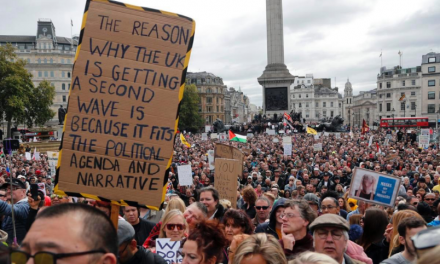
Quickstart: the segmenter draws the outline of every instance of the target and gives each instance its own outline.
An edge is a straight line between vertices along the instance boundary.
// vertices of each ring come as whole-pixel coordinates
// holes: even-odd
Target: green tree
[[[55,96],[55,87],[51,85],[49,81],[45,80],[40,82],[38,86],[34,88],[33,92],[29,98],[31,103],[29,104],[28,113],[25,117],[24,121],[28,127],[37,126],[41,126],[51,119],[55,116],[55,112],[50,108],[53,103],[53,100]]]
[[[185,130],[189,131],[196,132],[203,126],[204,122],[199,112],[199,105],[200,99],[197,92],[197,87],[193,84],[185,84],[184,92],[180,107],[179,118],[179,122],[178,126],[180,130]]]
[[[52,102],[54,94],[54,87],[48,88],[47,84],[39,85],[39,87],[35,88],[31,79],[32,75],[25,69],[26,62],[18,58],[15,53],[15,49],[12,45],[8,44],[5,46],[0,46],[0,119],[7,121],[7,137],[11,137],[10,129],[14,120],[18,124],[26,122],[30,128],[35,124],[40,125],[51,119],[53,115],[49,118],[47,102]],[[52,95],[51,100],[46,100],[44,95]],[[36,102],[41,99],[43,102]]]

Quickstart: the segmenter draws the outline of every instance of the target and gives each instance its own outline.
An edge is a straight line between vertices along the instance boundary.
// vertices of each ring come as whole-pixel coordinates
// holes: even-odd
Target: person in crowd
[[[197,263],[208,264],[223,263],[223,249],[227,246],[227,241],[224,235],[223,228],[218,222],[219,221],[215,220],[202,221],[195,227],[183,243],[182,254],[182,264],[193,264]]]
[[[347,204],[346,200],[342,197],[341,197],[339,198],[338,199],[338,203],[340,210],[344,210],[347,211]],[[348,212],[347,213],[348,215]]]
[[[269,221],[264,223],[259,224],[255,230],[255,233],[266,233],[274,236],[277,240],[281,238],[281,227],[283,223],[281,216],[284,212],[284,205],[287,200],[283,198],[280,198],[274,205],[270,213]]]
[[[382,210],[378,208],[372,207],[366,210],[363,219],[363,232],[362,236],[360,240],[360,244],[363,248],[368,257],[372,259],[374,264],[377,264],[388,257],[388,246],[383,242],[384,238],[384,234],[388,224],[388,219],[386,213]]]
[[[338,195],[334,192],[329,191],[329,192],[324,193],[321,197],[321,205],[320,209],[322,214],[331,213],[339,215],[344,218],[346,219],[347,215],[347,213],[345,210],[341,210],[337,199]]]
[[[138,207],[130,206],[124,206],[122,209],[126,221],[130,223],[133,227],[135,231],[135,239],[137,243],[137,245],[143,245],[144,241],[147,239],[155,225],[155,224],[146,220],[142,219],[139,217],[140,213],[139,212]]]
[[[434,218],[432,215],[432,211],[431,208],[428,203],[424,202],[419,202],[416,209],[417,209],[417,211],[422,217],[425,221],[426,223],[430,223]]]
[[[225,214],[222,220],[222,223],[224,227],[224,231],[226,239],[228,243],[227,247],[229,247],[232,241],[234,236],[242,234],[252,235],[254,230],[251,223],[251,220],[247,214],[243,210],[229,209]],[[224,258],[227,262],[229,260],[227,250],[225,247],[224,252]]]
[[[361,214],[363,215],[368,206],[368,204],[361,200],[357,200],[357,208],[349,213],[347,215],[346,220],[349,220],[349,217],[354,214]],[[350,199],[349,202],[350,204]]]
[[[14,202],[15,231],[16,237],[16,241],[20,244],[24,238],[26,234],[26,228],[27,220],[29,213],[29,206],[28,199],[26,195],[26,187],[24,183],[16,178],[13,178],[8,181],[4,182],[1,188],[6,190],[6,195],[12,198]],[[2,230],[6,232],[8,235],[7,243],[10,244],[14,241],[14,231],[12,217],[12,206],[8,203],[6,201],[0,200],[0,215],[4,215],[2,223]]]
[[[315,252],[306,252],[301,254],[298,257],[292,261],[289,262],[289,264],[338,264],[338,262],[332,258],[327,255]]]
[[[251,219],[255,217],[256,213],[255,207],[255,203],[257,199],[257,195],[254,189],[254,188],[248,186],[243,189],[243,199],[245,203],[244,203],[242,208]]]
[[[348,264],[363,263],[353,259],[345,253],[347,248],[347,244],[349,239],[348,233],[349,229],[349,224],[346,220],[341,217],[334,214],[325,214],[316,218],[310,225],[310,229],[313,233],[314,247],[314,251],[318,253],[324,254],[330,257],[340,264]]]
[[[118,257],[119,263],[124,264],[147,264],[151,263],[156,264],[166,264],[167,262],[160,256],[156,254],[149,250],[147,250],[141,246],[138,246],[136,240],[134,239],[135,235],[135,231],[132,225],[123,219],[119,219],[118,222],[117,239],[118,237]]]
[[[298,200],[287,200],[284,205],[284,213],[280,215],[282,221],[280,242],[288,259],[292,259],[301,253],[313,249],[313,239],[311,235],[307,233],[309,224],[316,218],[316,214],[306,201]]]
[[[388,256],[389,257],[395,254],[396,253],[403,251],[403,246],[400,242],[398,238],[399,237],[398,230],[398,226],[403,219],[405,218],[412,217],[416,217],[424,221],[424,219],[414,210],[402,210],[397,212],[393,215],[392,222],[392,228],[387,228],[392,230],[388,233],[387,233],[385,238],[388,243],[389,243]]]
[[[287,190],[291,191],[296,190],[295,179],[295,177],[294,176],[290,176],[289,179],[288,185],[287,183],[284,188],[285,192]]]
[[[382,261],[381,264],[409,264],[413,263],[417,256],[414,246],[411,240],[412,237],[422,230],[426,229],[426,223],[422,219],[412,216],[414,217],[408,217],[401,220],[398,226],[398,232],[399,236],[398,238],[399,242],[404,248],[402,252],[397,253],[393,255],[389,258]]]
[[[287,260],[285,256],[282,248],[278,242],[273,236],[263,233],[259,233],[248,237],[241,242],[237,247],[232,247],[230,251],[235,252],[229,256],[231,256],[229,263],[231,264],[254,263],[279,264],[287,264]]]
[[[35,259],[43,259],[45,263],[74,263],[105,264],[116,264],[118,252],[118,240],[117,233],[112,223],[104,213],[92,207],[83,204],[73,203],[67,203],[49,207],[39,213],[35,221],[21,243],[20,248],[11,250],[10,253],[11,263],[34,263]]]
[[[252,219],[252,223],[254,227],[254,229],[260,224],[265,223],[269,218],[270,212],[272,208],[271,209],[271,204],[269,200],[265,197],[261,197],[256,200],[255,206],[256,214],[255,218]]]
[[[206,207],[208,211],[208,218],[211,219],[216,219],[220,221],[224,215],[225,211],[223,207],[219,202],[219,194],[217,190],[215,188],[211,187],[205,187],[201,189],[200,188],[200,192],[199,196],[200,202],[204,204]]]
[[[304,197],[303,199],[308,202],[309,206],[315,211],[316,215],[319,215],[320,213],[320,204],[319,199],[315,194],[311,193],[307,193]]]
[[[51,203],[51,205],[63,204],[64,203],[69,203],[69,197],[67,195],[63,195],[57,194],[53,193],[55,194],[50,195]]]

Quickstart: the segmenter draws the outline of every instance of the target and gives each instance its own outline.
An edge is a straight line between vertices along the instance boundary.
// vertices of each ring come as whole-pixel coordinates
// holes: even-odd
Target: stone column
[[[284,57],[283,26],[282,0],[266,0],[266,8],[267,30],[267,45],[268,65],[276,63],[284,64]]]

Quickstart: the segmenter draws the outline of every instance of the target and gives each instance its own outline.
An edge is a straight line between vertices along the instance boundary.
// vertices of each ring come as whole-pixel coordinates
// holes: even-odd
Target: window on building
[[[43,43],[43,49],[46,49],[46,43]]]
[[[64,58],[61,59],[61,64],[64,64],[65,62]]]
[[[411,85],[414,85],[412,86],[416,85],[416,80],[411,80]]]
[[[379,112],[382,112],[382,104],[379,104]]]
[[[207,97],[206,99],[206,103],[207,103],[211,104],[212,102],[212,98],[211,97]]]
[[[382,89],[382,83],[379,83],[379,88]]]
[[[27,59],[27,63],[30,63],[31,62],[29,58]]]
[[[62,70],[61,75],[64,79],[65,75],[65,72],[63,71]]]
[[[299,108],[303,107],[302,106],[301,102],[300,104],[299,102]]]
[[[391,103],[387,103],[387,111],[391,111]]]
[[[47,60],[48,59],[44,58],[44,64],[47,64]]]
[[[326,107],[326,102],[323,102],[323,107]]]
[[[217,112],[219,112],[219,106],[216,106]]]
[[[428,93],[428,99],[435,99],[435,92],[433,91],[429,92]]]
[[[306,98],[308,98],[308,94],[306,94]]]
[[[299,94],[299,98],[301,98],[301,94]]]
[[[387,88],[391,88],[391,82],[387,82]]]
[[[40,71],[38,71],[38,77],[42,77],[42,72]]]
[[[199,94],[200,92],[201,94],[201,88],[199,87],[197,89]]]
[[[212,92],[211,88],[207,88],[206,91],[206,93],[212,93]]]
[[[427,108],[428,112],[429,113],[435,113],[435,104],[428,104],[428,110]]]
[[[326,115],[326,111],[323,111],[323,117],[324,117],[328,116]]]
[[[67,59],[67,64],[71,64],[71,59]]]
[[[50,77],[54,77],[54,72],[52,70],[50,73]]]
[[[212,110],[211,106],[207,106],[207,112],[211,112],[211,108]]]
[[[413,90],[411,93],[411,96],[415,96],[416,94],[415,90],[414,92]]]
[[[41,64],[41,58],[38,58],[37,60],[38,64]]]
[[[428,63],[435,63],[436,61],[436,57],[432,57],[428,58]]]
[[[339,108],[343,107],[342,106],[341,102],[340,104],[339,102]]]
[[[315,114],[315,118],[319,118],[319,113],[317,111]]]
[[[319,103],[317,102],[315,102],[315,107],[319,107]]]
[[[50,59],[50,63],[52,64],[53,63],[53,59],[51,57]]]
[[[431,73],[435,72],[436,71],[436,67],[434,66],[430,66],[432,67],[428,67],[428,72]]]
[[[71,77],[71,73],[69,72],[67,72],[67,77],[70,78]]]
[[[63,95],[62,97],[62,101],[65,102],[66,102],[66,95]]]
[[[405,102],[401,102],[401,110],[405,110]]]
[[[402,86],[405,86],[405,80],[402,81]]]
[[[48,72],[46,71],[44,71],[44,77],[48,77]]]
[[[68,90],[70,90],[70,85],[72,84],[68,83]]]
[[[387,93],[386,96],[387,98],[391,98],[391,93]]]
[[[65,83],[62,83],[62,90],[65,90],[66,88]]]
[[[292,104],[292,109],[296,108],[295,107],[295,103]]]
[[[219,101],[219,98],[217,96],[216,98],[216,102],[218,105]]]
[[[415,110],[416,108],[416,103],[415,102],[411,102],[411,110]]]
[[[334,103],[332,102],[330,102],[330,106],[333,107],[334,105]]]
[[[435,86],[435,80],[428,80],[428,86]]]
[[[308,108],[309,107],[309,103],[306,103],[306,106],[304,107]]]
[[[380,93],[379,98],[382,98],[383,96],[383,94],[381,94]]]

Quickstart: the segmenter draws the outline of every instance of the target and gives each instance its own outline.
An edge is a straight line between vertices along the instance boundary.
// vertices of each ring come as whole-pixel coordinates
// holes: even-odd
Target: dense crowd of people
[[[416,130],[410,131],[374,130],[362,135],[359,130],[348,133],[291,134],[292,153],[284,153],[283,134],[271,136],[261,132],[247,138],[247,143],[203,139],[200,134],[185,135],[191,148],[176,140],[164,207],[159,211],[133,206],[122,206],[116,229],[111,221],[111,203],[86,198],[62,196],[53,192],[55,172],[51,171],[45,154],[37,160],[28,160],[18,153],[13,155],[3,154],[0,165],[0,205],[1,235],[0,263],[127,263],[167,263],[159,252],[158,239],[165,238],[180,242],[180,263],[277,263],[340,263],[392,264],[403,263],[437,263],[440,256],[440,198],[440,170],[438,146],[433,142],[426,148],[419,148]],[[353,172],[357,167],[394,176],[402,180],[394,206],[386,207],[361,199],[356,200],[348,195]],[[221,198],[216,187],[215,168],[209,163],[208,154],[218,143],[230,145],[242,150],[244,154],[242,175],[238,179],[236,208],[232,208],[232,202]],[[192,186],[180,186],[177,166],[191,164],[193,182]],[[35,182],[42,186],[38,197],[31,196],[30,188]],[[322,150],[315,150],[313,144],[322,143]],[[11,197],[14,203],[12,216]]]

